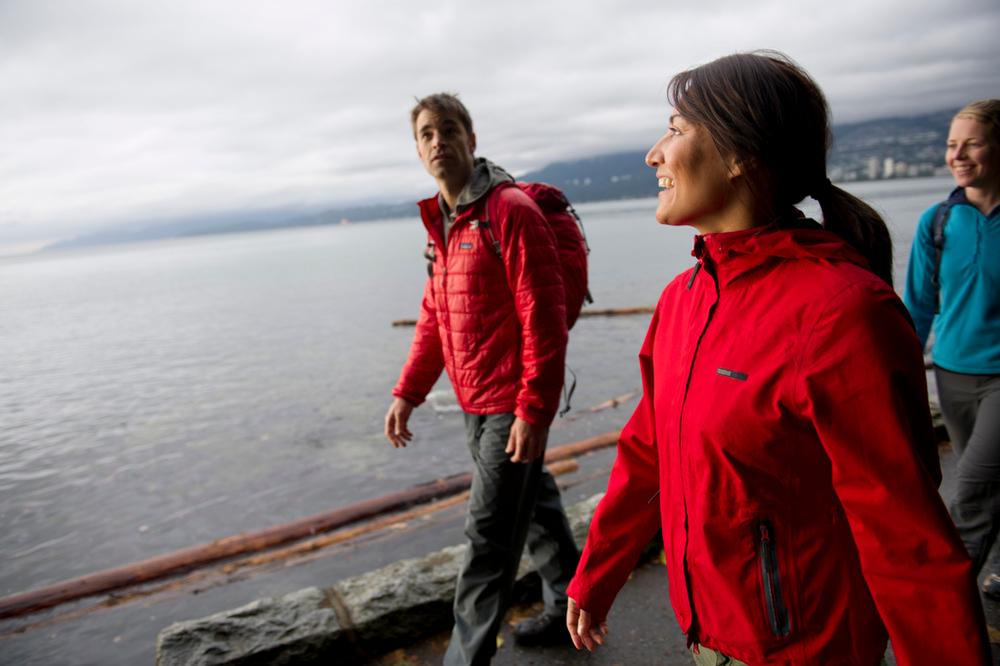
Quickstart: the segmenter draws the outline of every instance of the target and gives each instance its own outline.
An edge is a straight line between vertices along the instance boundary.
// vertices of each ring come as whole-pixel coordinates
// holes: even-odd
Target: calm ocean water
[[[413,418],[416,439],[406,450],[393,450],[381,436],[382,418],[413,330],[390,327],[391,320],[415,317],[425,275],[422,225],[413,220],[199,238],[0,260],[0,562],[0,594],[5,595],[244,531],[262,528],[469,469],[460,422],[446,379]],[[591,289],[599,308],[652,305],[668,279],[691,265],[691,230],[660,228],[653,219],[654,199],[580,205],[591,247]],[[578,376],[574,418],[553,426],[553,445],[621,427],[622,411],[588,414],[585,408],[639,387],[635,358],[649,317],[580,320],[572,333],[568,362]],[[950,178],[861,183],[849,187],[886,215],[896,241],[897,286],[901,284],[917,215],[950,190]]]

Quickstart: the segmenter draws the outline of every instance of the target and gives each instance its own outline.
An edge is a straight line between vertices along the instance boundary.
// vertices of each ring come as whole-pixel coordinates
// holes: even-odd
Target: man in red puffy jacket
[[[567,641],[565,629],[566,587],[574,572],[578,555],[555,482],[542,463],[550,424],[558,408],[567,342],[565,299],[556,241],[540,210],[503,169],[474,154],[476,140],[468,110],[454,95],[441,93],[420,99],[410,114],[418,155],[439,188],[438,195],[420,202],[421,217],[428,231],[430,268],[414,338],[385,419],[385,435],[395,448],[404,447],[413,437],[407,425],[412,409],[421,403],[445,369],[465,416],[467,441],[475,465],[465,529],[469,547],[457,582],[454,629],[444,664],[488,664],[496,649],[496,636],[508,603],[524,542],[543,580],[545,613],[516,627],[515,640],[526,645]]]

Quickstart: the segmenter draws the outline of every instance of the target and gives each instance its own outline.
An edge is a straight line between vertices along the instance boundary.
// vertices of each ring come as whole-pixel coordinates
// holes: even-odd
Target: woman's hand
[[[568,602],[566,623],[568,631],[577,650],[583,647],[592,652],[599,646],[604,644],[604,638],[608,632],[607,624],[603,620],[596,624],[592,615],[587,611],[579,608],[575,600],[569,597]]]

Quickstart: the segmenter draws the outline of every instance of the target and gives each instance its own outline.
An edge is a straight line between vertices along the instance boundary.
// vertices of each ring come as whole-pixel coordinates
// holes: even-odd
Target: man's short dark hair
[[[471,135],[473,131],[471,116],[463,103],[458,99],[457,94],[443,92],[434,94],[418,99],[411,112],[411,126],[416,138],[416,122],[421,111],[427,110],[439,116],[451,116],[457,118],[464,127],[467,133]]]

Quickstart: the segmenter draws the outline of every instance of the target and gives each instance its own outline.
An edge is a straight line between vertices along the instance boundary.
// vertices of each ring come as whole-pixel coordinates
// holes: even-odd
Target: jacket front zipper
[[[763,587],[768,616],[771,628],[776,637],[781,638],[786,637],[790,632],[790,626],[788,614],[782,596],[781,585],[776,548],[772,534],[773,530],[769,521],[761,521],[758,526],[759,536],[759,554]]]
[[[716,294],[716,299],[708,308],[705,321],[695,343],[690,360],[681,401],[677,426],[678,465],[684,470],[684,450],[681,444],[683,437],[684,412],[697,358],[702,341],[713,319],[720,296],[719,290],[714,275],[710,275]],[[685,537],[684,552],[684,559],[685,577],[689,579],[687,570],[688,528],[687,490],[686,481],[682,480],[681,485],[681,495],[683,504]],[[696,640],[698,632],[697,628],[698,624],[690,586],[687,585],[688,603],[691,613],[691,624],[688,636],[690,640]],[[702,265],[702,261],[698,260],[688,285],[689,289],[694,284],[694,280]]]

